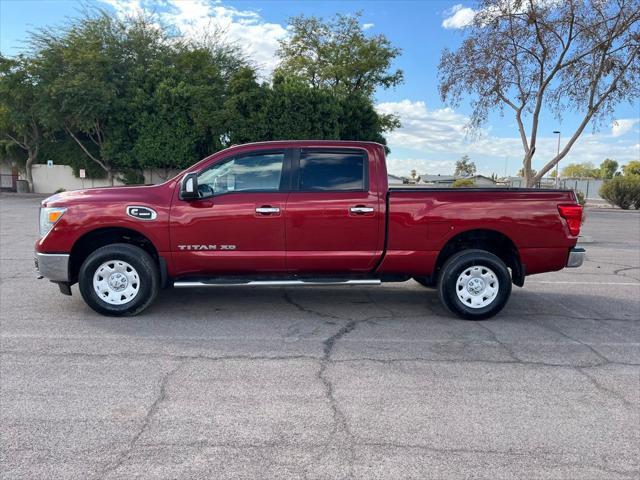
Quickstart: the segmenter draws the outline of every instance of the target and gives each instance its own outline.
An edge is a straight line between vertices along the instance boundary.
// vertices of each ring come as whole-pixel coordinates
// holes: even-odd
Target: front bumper
[[[69,254],[48,254],[36,252],[35,255],[35,262],[36,270],[43,276],[54,282],[69,282]]]
[[[572,248],[569,252],[569,254],[567,262],[566,267],[580,267],[583,263],[585,255],[585,249],[577,247],[579,248]]]

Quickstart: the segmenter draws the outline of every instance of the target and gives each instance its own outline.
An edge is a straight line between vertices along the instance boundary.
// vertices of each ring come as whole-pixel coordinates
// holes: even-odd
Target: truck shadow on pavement
[[[175,325],[177,335],[188,325],[208,326],[215,331],[216,326],[224,325],[227,333],[232,334],[235,325],[251,324],[261,329],[303,320],[310,322],[321,321],[331,325],[339,325],[345,322],[370,319],[370,322],[392,324],[405,320],[418,321],[424,324],[482,324],[498,326],[504,323],[525,322],[527,318],[543,318],[549,321],[576,322],[630,322],[640,326],[640,303],[631,295],[627,298],[613,298],[609,295],[568,292],[538,292],[531,290],[514,288],[512,297],[504,309],[494,318],[480,322],[472,322],[459,319],[442,307],[435,290],[427,289],[412,283],[370,288],[358,287],[311,287],[289,288],[263,287],[259,288],[231,287],[188,289],[169,289],[162,291],[154,305],[138,317],[113,318],[100,316],[79,303],[73,308],[86,308],[88,320],[107,329],[107,325],[137,325],[132,334],[141,334],[159,329],[166,331]]]
[[[154,305],[140,316],[120,318],[102,317],[88,310],[85,319],[93,328],[108,333],[108,350],[126,352],[135,346],[140,355],[158,355],[182,358],[304,358],[330,362],[362,359],[375,361],[404,360],[489,362],[577,367],[601,367],[609,364],[640,365],[640,315],[638,302],[631,298],[616,299],[613,307],[611,296],[516,290],[506,308],[493,319],[478,322],[461,320],[441,308],[436,291],[408,284],[403,289],[397,286],[370,288],[273,288],[249,289],[232,287],[165,291]]]

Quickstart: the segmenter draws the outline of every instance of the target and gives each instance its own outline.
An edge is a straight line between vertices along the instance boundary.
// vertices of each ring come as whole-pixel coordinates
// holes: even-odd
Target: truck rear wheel
[[[502,309],[510,297],[511,289],[511,281],[510,274],[504,262],[495,255],[486,251],[477,249],[468,249],[451,256],[445,263],[441,270],[438,285],[438,290],[441,301],[449,310],[462,318],[472,320],[480,320],[492,317]]]
[[[151,304],[157,295],[159,287],[159,274],[157,266],[149,254],[139,247],[128,244],[120,243],[101,247],[90,254],[83,263],[79,272],[79,289],[84,300],[93,310],[104,315],[115,316],[124,316],[135,315],[141,312]]]

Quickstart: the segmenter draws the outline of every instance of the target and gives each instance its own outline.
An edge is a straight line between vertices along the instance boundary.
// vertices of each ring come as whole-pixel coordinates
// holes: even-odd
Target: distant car
[[[499,313],[510,296],[512,283],[523,287],[526,275],[580,266],[585,252],[576,246],[583,211],[571,190],[425,188],[396,186],[389,188],[383,146],[370,142],[342,141],[278,141],[235,146],[206,158],[171,180],[156,186],[99,188],[59,193],[43,201],[40,213],[40,238],[36,244],[36,265],[41,275],[58,284],[62,293],[71,294],[70,286],[78,282],[83,299],[96,311],[108,315],[135,315],[150,305],[163,286],[196,287],[235,285],[370,285],[414,279],[426,286],[438,288],[441,301],[449,310],[465,319],[484,319]]]

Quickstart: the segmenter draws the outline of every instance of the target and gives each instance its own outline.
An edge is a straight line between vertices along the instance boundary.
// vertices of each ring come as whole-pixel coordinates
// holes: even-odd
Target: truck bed
[[[386,201],[388,214],[385,257],[379,270],[388,273],[412,273],[418,275],[425,272],[434,272],[439,254],[448,242],[456,241],[456,237],[472,231],[494,232],[505,237],[514,245],[528,274],[562,269],[566,264],[569,249],[575,245],[578,237],[571,236],[558,210],[558,204],[575,203],[575,194],[570,190],[545,190],[522,188],[438,188],[403,186],[389,188]]]

